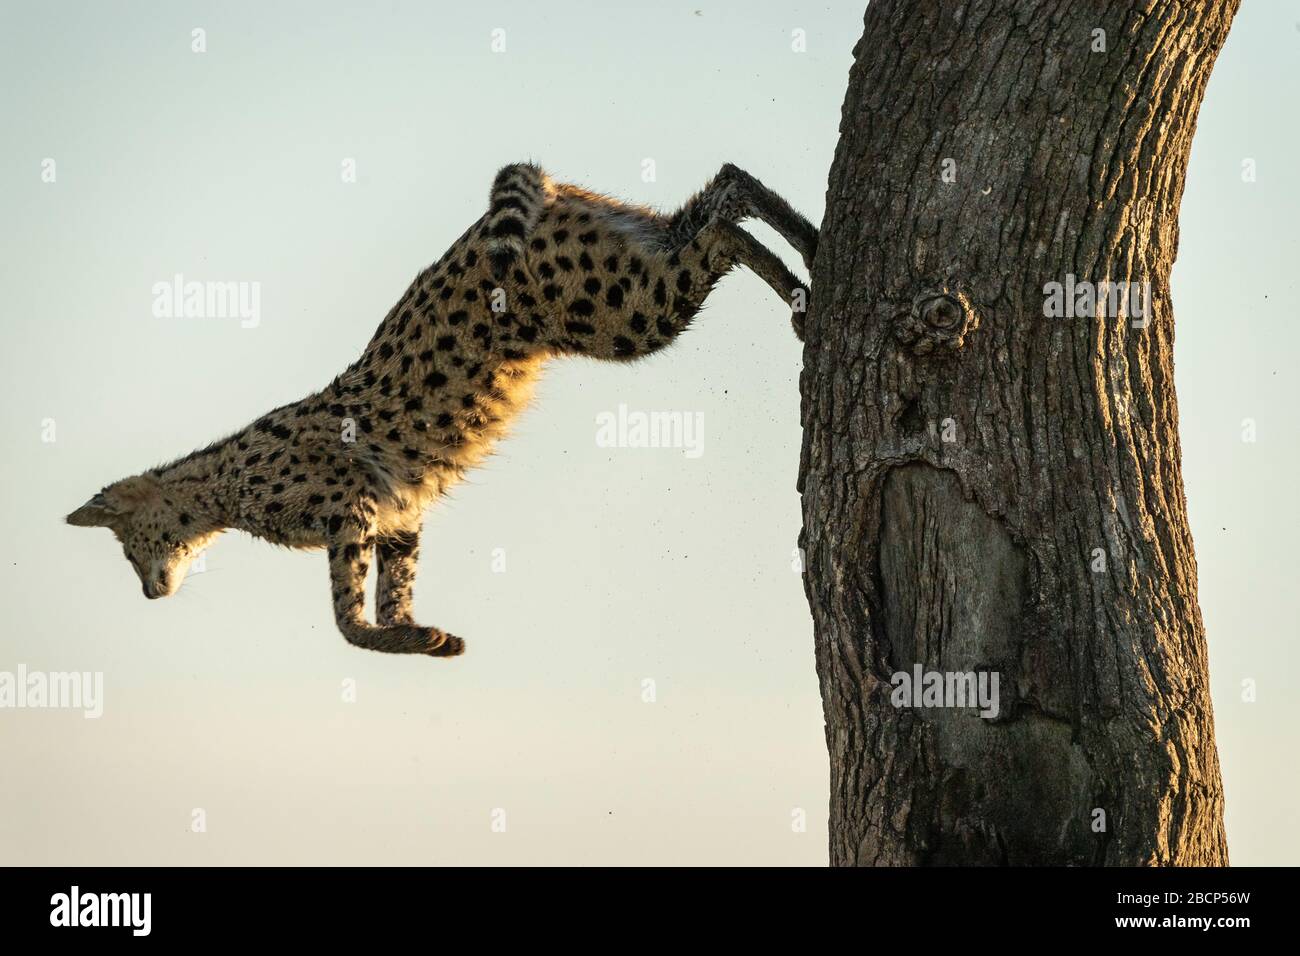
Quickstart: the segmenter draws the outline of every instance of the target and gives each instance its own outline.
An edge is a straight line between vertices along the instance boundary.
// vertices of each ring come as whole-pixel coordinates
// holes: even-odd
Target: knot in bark
[[[915,298],[910,311],[895,316],[893,332],[896,339],[918,356],[928,354],[937,349],[958,350],[963,346],[966,334],[979,326],[978,317],[965,294],[945,288],[923,292]]]

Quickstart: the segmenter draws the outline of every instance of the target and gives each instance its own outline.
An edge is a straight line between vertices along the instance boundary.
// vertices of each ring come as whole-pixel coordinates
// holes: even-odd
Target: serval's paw
[[[805,322],[811,299],[811,290],[801,285],[794,290],[791,303],[792,309],[792,326],[797,337],[801,342],[805,340]]]
[[[447,633],[435,628],[428,628],[428,649],[425,653],[432,657],[453,657],[462,655],[465,650],[465,641],[458,637]]]

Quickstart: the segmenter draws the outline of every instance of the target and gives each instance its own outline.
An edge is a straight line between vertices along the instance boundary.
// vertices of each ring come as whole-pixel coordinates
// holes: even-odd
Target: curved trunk
[[[1177,216],[1197,109],[1238,3],[871,0],[851,71],[816,262],[802,382],[804,548],[831,767],[830,850],[833,864],[1225,864],[1227,856],[1194,552],[1186,515],[1172,366],[1173,322],[1168,280],[1177,245]],[[960,672],[996,699],[996,709],[952,706]],[[945,693],[922,695],[930,672],[939,672]],[[901,696],[919,669],[923,678],[915,702]]]

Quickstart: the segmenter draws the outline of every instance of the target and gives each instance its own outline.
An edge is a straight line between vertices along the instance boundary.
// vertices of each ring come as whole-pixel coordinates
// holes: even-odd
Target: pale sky
[[[727,160],[749,169],[819,222],[862,2],[444,3],[19,3],[3,0],[0,24],[0,280],[4,294],[0,424],[7,453],[0,461],[0,670],[103,672],[103,716],[91,720],[72,710],[0,709],[0,864],[826,864],[827,767],[809,614],[792,554],[798,531],[799,347],[784,308],[752,274],[729,276],[677,346],[632,367],[556,361],[510,440],[426,520],[415,616],[467,638],[467,656],[447,662],[357,651],[334,629],[324,556],[285,551],[231,532],[174,598],[149,603],[109,532],[67,528],[61,518],[106,483],[185,453],[325,384],[357,356],[406,284],[481,214],[497,167],[532,158],[558,178],[663,208],[678,205]],[[1295,545],[1297,237],[1295,90],[1300,5],[1245,3],[1208,89],[1189,171],[1173,290],[1185,479],[1199,566],[1232,862],[1241,865],[1297,862]],[[260,283],[260,321],[155,318],[151,288],[179,273],[192,280]],[[700,415],[701,451],[600,447],[596,419],[619,408]],[[798,259],[767,230],[753,228],[793,265]],[[206,30],[206,53],[191,51],[193,29]]]

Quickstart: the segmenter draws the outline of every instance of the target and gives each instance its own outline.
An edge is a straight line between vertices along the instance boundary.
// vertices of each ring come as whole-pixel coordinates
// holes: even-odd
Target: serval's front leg
[[[375,548],[378,564],[376,588],[376,622],[381,625],[404,624],[413,624],[412,591],[418,562],[419,528],[411,532],[378,538]]]
[[[347,641],[359,647],[383,652],[421,654],[438,657],[456,656],[464,652],[464,641],[438,629],[407,623],[374,626],[364,620],[364,584],[374,540],[368,536],[350,536],[346,534],[335,538],[328,548],[336,623]]]

